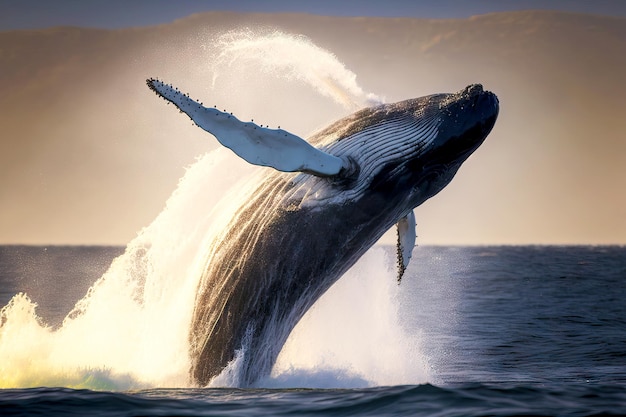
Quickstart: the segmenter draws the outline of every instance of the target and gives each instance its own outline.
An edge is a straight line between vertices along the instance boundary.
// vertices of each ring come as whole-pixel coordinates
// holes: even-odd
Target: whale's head
[[[436,194],[450,182],[463,162],[481,145],[491,131],[496,121],[499,110],[499,103],[495,94],[484,90],[480,84],[473,84],[456,93],[432,96],[425,105],[424,113],[432,112],[438,114],[438,124],[437,133],[425,142],[429,143],[425,146],[418,140],[419,151],[408,158],[407,167],[413,182],[419,189],[420,202]]]
[[[433,112],[438,114],[439,123],[438,132],[432,142],[432,146],[427,148],[431,161],[439,160],[443,163],[461,163],[481,145],[494,126],[499,110],[499,103],[495,94],[484,90],[480,84],[473,84],[456,93],[431,96],[424,108],[424,113]],[[437,155],[436,159],[432,155]]]
[[[362,110],[332,125],[316,137],[322,142],[333,135],[339,139],[325,146],[328,152],[352,161],[359,178],[359,187],[364,187],[392,198],[399,196],[404,200],[403,207],[414,208],[443,189],[452,179],[461,165],[483,142],[495,124],[499,109],[498,99],[493,93],[483,90],[481,85],[473,84],[456,93],[432,95],[379,106]]]

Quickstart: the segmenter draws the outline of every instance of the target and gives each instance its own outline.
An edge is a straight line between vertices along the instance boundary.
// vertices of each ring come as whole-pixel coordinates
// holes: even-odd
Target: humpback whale
[[[241,362],[236,369],[240,386],[248,386],[269,374],[283,345],[294,326],[319,297],[337,280],[389,229],[395,226],[397,231],[398,279],[402,277],[415,244],[415,218],[412,210],[443,189],[453,178],[461,165],[483,142],[494,126],[499,110],[498,98],[478,84],[471,85],[456,93],[436,94],[363,109],[336,122],[305,140],[282,129],[272,129],[239,120],[231,114],[204,106],[172,86],[156,79],[147,79],[148,87],[189,116],[196,125],[212,134],[222,144],[250,163],[269,167],[246,202],[234,212],[230,221],[207,249],[206,265],[198,286],[189,337],[191,362],[190,377],[195,384],[205,387],[237,357]]]

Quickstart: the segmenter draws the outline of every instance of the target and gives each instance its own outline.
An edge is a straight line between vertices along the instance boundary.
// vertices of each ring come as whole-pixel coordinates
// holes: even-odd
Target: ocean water
[[[417,247],[407,274],[399,286],[394,283],[393,247],[373,248],[320,302],[293,333],[302,340],[288,341],[291,361],[279,358],[290,372],[274,375],[254,388],[222,387],[212,388],[153,386],[126,387],[124,379],[98,369],[85,374],[82,388],[24,386],[0,389],[0,410],[2,415],[187,415],[235,416],[260,415],[484,416],[539,415],[581,416],[626,415],[626,247],[548,246],[492,247],[424,247]],[[26,292],[38,303],[36,317],[58,333],[64,318],[124,247],[53,247],[4,246],[0,248],[0,305],[6,305],[18,292]],[[0,352],[10,344],[29,345],[38,341],[9,340],[0,326]],[[408,379],[394,363],[399,358],[412,373]],[[411,346],[403,350],[387,355],[390,344]],[[373,334],[369,337],[352,333],[360,325]],[[11,366],[0,356],[0,370],[11,373]],[[372,371],[367,360],[386,365]],[[352,350],[353,361],[342,359],[345,350]],[[297,361],[298,352],[311,362]],[[351,344],[344,337],[362,337]],[[396,307],[394,315],[384,312]]]

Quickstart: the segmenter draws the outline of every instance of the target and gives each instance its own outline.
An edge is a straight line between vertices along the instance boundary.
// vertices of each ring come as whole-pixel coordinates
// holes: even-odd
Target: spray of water
[[[261,383],[273,387],[365,387],[369,386],[423,383],[431,379],[427,360],[421,352],[418,336],[409,334],[407,329],[403,327],[401,314],[400,293],[404,288],[396,284],[395,260],[391,251],[386,251],[381,247],[373,247],[311,308],[292,332],[277,361],[270,379]]]
[[[247,67],[251,71],[261,71],[284,79],[304,82],[318,92],[350,110],[382,103],[383,99],[372,93],[367,93],[356,83],[356,74],[349,70],[330,52],[316,45],[303,35],[292,35],[277,31],[261,34],[248,29],[228,32],[220,37],[217,42],[220,52],[217,56],[214,67],[213,86],[217,84],[220,73],[227,71],[235,65]]]
[[[120,389],[159,386],[185,386],[189,384],[188,331],[198,278],[204,265],[203,249],[234,208],[228,204],[235,200],[231,194],[242,188],[241,177],[255,169],[234,159],[226,150],[218,150],[201,158],[188,170],[159,216],[128,245],[124,254],[113,261],[108,271],[92,286],[87,294],[68,315],[59,329],[54,331],[44,325],[35,313],[35,305],[23,294],[15,296],[1,312],[0,343],[0,387],[57,386]]]
[[[189,386],[188,334],[196,288],[205,263],[205,250],[229,219],[253,180],[264,168],[253,167],[237,159],[227,150],[217,150],[201,158],[189,168],[159,216],[135,238],[69,314],[59,329],[50,329],[36,313],[36,304],[24,294],[18,294],[0,311],[0,387],[64,386],[96,389],[121,390],[160,386],[181,387]],[[400,325],[393,267],[380,249],[369,253],[336,284],[298,325],[286,345],[270,378],[259,383],[266,386],[297,386],[342,387],[425,382],[428,378],[425,365],[413,338],[407,336]],[[330,54],[303,38],[278,33],[258,38],[247,32],[245,36],[230,34],[222,38],[221,65],[228,65],[228,60],[262,61],[265,70],[304,80],[324,94],[348,106],[370,98],[355,82],[355,76]],[[220,386],[237,386],[234,370],[245,353],[241,351],[237,359],[213,384]]]

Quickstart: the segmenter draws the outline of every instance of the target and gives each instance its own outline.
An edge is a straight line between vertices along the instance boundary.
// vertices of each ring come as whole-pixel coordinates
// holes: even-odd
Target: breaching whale
[[[452,179],[461,165],[481,144],[494,126],[499,110],[498,98],[475,83],[453,94],[437,94],[363,109],[332,124],[306,140],[283,130],[265,128],[213,108],[207,108],[170,85],[155,79],[146,81],[150,88],[190,117],[196,124],[216,137],[218,141],[252,164],[271,167],[246,203],[235,212],[227,226],[208,248],[206,266],[198,287],[189,335],[191,364],[190,377],[195,384],[205,386],[240,354],[237,379],[241,386],[248,386],[269,373],[290,332],[307,310],[339,278],[389,229],[396,225],[398,236],[398,280],[402,277],[415,244],[415,219],[412,210],[443,189]]]

